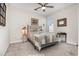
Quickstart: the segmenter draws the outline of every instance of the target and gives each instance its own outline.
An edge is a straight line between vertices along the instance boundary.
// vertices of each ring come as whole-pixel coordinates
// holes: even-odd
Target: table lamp
[[[22,34],[23,42],[27,41],[27,29],[28,28],[24,27],[22,29]]]

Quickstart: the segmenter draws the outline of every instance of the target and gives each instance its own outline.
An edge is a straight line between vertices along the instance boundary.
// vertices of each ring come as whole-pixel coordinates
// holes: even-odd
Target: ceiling
[[[45,12],[42,11],[42,9],[40,9],[37,11],[33,10],[36,8],[41,6],[40,5],[36,3],[11,3],[9,4],[15,8],[19,8],[18,9],[25,11],[37,13],[44,16],[47,16],[57,11],[67,7],[76,3],[49,3],[48,5],[54,6],[54,8],[47,8]]]

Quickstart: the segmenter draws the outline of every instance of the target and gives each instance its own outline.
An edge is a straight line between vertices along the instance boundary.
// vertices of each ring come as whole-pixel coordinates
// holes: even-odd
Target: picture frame
[[[31,25],[38,25],[38,19],[34,18],[31,18]]]
[[[61,18],[63,19],[58,19],[57,22],[57,27],[63,27],[67,26],[67,18]]]
[[[5,26],[6,24],[6,7],[5,3],[0,3],[0,24],[1,26]]]

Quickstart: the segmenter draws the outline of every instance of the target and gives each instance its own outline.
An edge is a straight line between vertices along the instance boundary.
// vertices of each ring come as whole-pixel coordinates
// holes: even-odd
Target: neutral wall
[[[79,10],[78,12],[78,45],[79,43]],[[79,3],[78,5],[78,11],[79,9]],[[79,47],[78,46],[78,48],[79,48]]]
[[[1,26],[0,24],[0,56],[5,54],[6,51],[8,47],[9,43],[9,38],[8,34],[9,36],[8,31],[8,17],[6,17],[6,26]],[[5,12],[8,12],[8,4],[7,7],[7,11]],[[8,16],[8,13],[6,13],[6,16]]]
[[[57,33],[58,32],[66,32],[67,34],[67,42],[73,44],[78,44],[78,9],[77,11],[78,7],[76,3],[75,5],[73,5],[69,7],[63,9],[59,11],[58,11],[50,16],[51,18],[52,16],[53,23],[55,28],[54,29],[56,30],[53,30]],[[67,18],[67,26],[65,27],[57,27],[57,19],[61,19],[62,18]]]
[[[13,6],[10,5],[9,10],[9,22],[10,26],[9,24],[10,30],[10,43],[19,42],[23,39],[22,38],[21,31],[22,27],[29,25],[31,25],[31,19],[32,17],[35,18],[39,19],[39,26],[43,26],[43,24],[46,24],[46,19],[42,16],[39,15],[35,13],[32,13],[28,11],[23,11],[13,7]],[[44,30],[46,26],[44,26],[43,28]]]

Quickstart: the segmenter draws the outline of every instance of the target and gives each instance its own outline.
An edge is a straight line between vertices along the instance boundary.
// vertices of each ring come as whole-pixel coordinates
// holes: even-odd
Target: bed
[[[39,51],[44,48],[57,44],[57,42],[56,35],[54,33],[48,32],[44,32],[42,31],[40,26],[28,26],[28,40],[34,47],[36,49]]]

